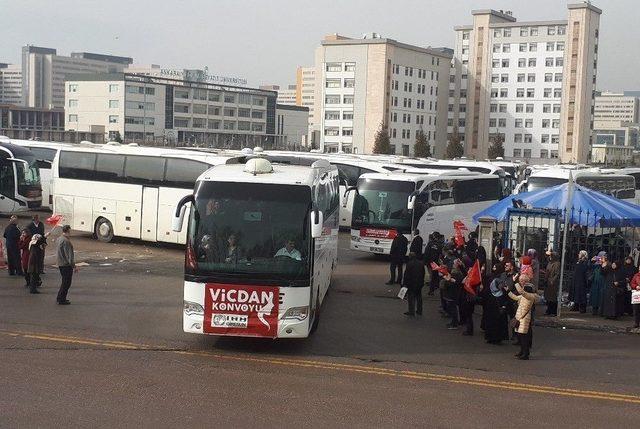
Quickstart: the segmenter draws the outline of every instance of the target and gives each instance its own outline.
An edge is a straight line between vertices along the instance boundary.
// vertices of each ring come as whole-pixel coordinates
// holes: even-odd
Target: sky
[[[21,46],[28,44],[56,48],[59,54],[66,55],[75,50],[133,57],[136,64],[154,64],[174,68],[209,68],[210,74],[246,78],[249,86],[268,84],[288,85],[295,82],[296,66],[313,65],[314,50],[326,34],[336,33],[359,38],[365,33],[375,32],[385,37],[420,46],[453,46],[454,37],[453,26],[472,23],[471,9],[511,10],[518,21],[566,19],[566,0],[314,0],[57,0],[0,0],[0,62],[19,63]],[[640,90],[640,0],[593,0],[592,3],[603,10],[601,18],[598,75],[598,90]]]

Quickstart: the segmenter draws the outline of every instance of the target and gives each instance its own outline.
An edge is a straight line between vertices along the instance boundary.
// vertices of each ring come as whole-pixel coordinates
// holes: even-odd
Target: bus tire
[[[107,243],[112,240],[114,236],[114,232],[113,227],[111,223],[108,219],[100,217],[102,218],[98,218],[95,224],[94,233],[95,236],[99,241]]]
[[[309,335],[313,335],[317,329],[319,323],[320,315],[320,306],[319,297],[317,297],[316,302],[316,307],[315,311],[314,320],[311,327]]]

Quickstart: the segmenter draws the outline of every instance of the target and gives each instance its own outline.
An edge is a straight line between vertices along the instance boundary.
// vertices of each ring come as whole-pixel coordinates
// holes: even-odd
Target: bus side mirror
[[[413,210],[415,206],[415,201],[418,194],[417,191],[415,191],[408,197],[407,204],[407,210]]]
[[[357,187],[355,186],[351,186],[346,189],[344,194],[343,197],[344,197],[343,202],[343,208],[346,208],[347,206],[348,198],[348,194],[353,191],[357,192]]]
[[[311,223],[311,234],[312,238],[319,238],[322,236],[323,226],[323,212],[316,209],[311,210],[311,217],[310,215]]]
[[[187,203],[193,203],[195,200],[193,195],[187,195],[180,200],[176,208],[174,215],[172,219],[172,230],[175,232],[181,232]]]

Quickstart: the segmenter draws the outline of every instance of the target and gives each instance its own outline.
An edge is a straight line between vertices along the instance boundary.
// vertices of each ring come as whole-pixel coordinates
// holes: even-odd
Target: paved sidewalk
[[[561,318],[544,316],[545,306],[541,305],[536,312],[535,326],[540,326],[571,329],[577,329],[630,334],[640,335],[640,329],[633,329],[634,321],[632,316],[625,315],[615,320],[610,320],[600,316],[595,316],[588,312],[583,314],[571,311],[562,307]]]

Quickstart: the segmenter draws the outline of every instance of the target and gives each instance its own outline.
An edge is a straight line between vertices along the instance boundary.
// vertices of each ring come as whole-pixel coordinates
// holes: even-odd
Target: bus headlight
[[[204,315],[204,311],[203,306],[197,303],[188,301],[184,301],[184,310],[185,314],[190,315]]]
[[[354,235],[352,235],[352,240],[356,242],[360,242],[361,240],[360,236]]]
[[[309,311],[309,306],[303,306],[301,307],[293,307],[288,309],[283,315],[282,319],[294,319],[300,321],[304,320],[308,317]]]

